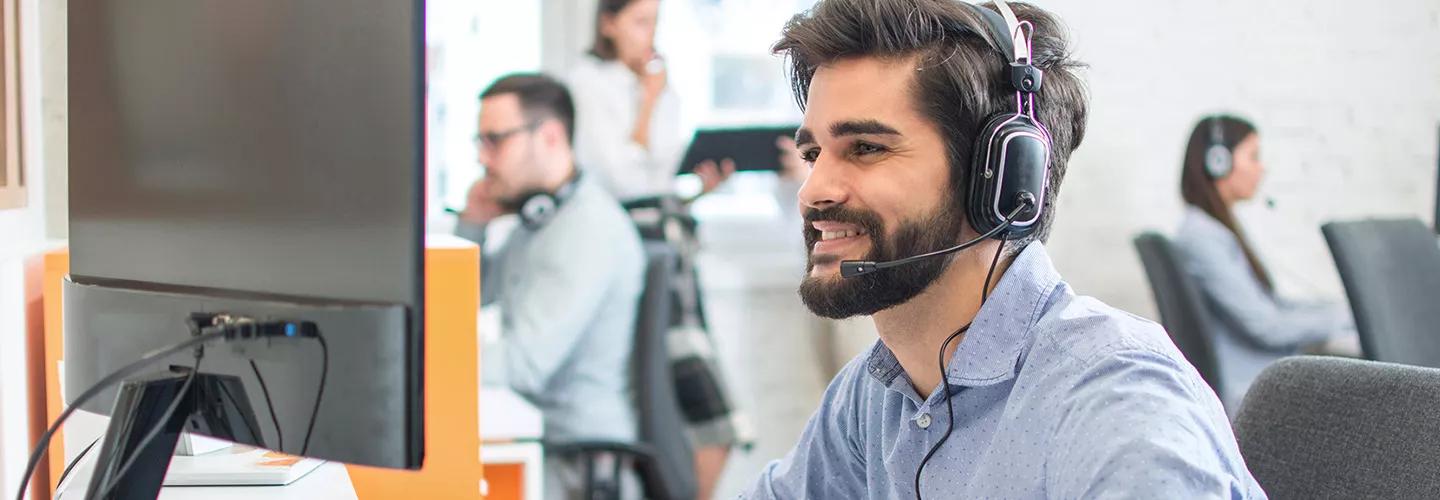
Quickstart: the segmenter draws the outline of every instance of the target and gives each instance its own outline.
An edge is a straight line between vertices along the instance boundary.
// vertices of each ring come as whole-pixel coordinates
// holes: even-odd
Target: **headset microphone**
[[[961,244],[948,248],[928,253],[900,259],[880,262],[847,260],[841,262],[841,277],[846,278],[861,276],[885,269],[902,266],[932,258],[946,255],[965,250],[999,234],[1009,227],[1020,215],[1025,210],[1037,204],[1034,195],[1027,191],[1022,191],[1016,195],[1017,206],[1006,218],[1003,222],[984,234]]]

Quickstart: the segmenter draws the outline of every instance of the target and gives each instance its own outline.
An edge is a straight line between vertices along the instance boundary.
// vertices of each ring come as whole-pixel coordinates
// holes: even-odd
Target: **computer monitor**
[[[65,378],[69,399],[148,352],[194,338],[193,320],[218,325],[221,313],[232,320],[300,325],[299,335],[208,344],[195,378],[188,369],[197,362],[190,350],[169,357],[145,376],[126,380],[80,407],[113,417],[93,486],[108,474],[109,490],[144,495],[161,480],[181,424],[186,430],[298,455],[392,468],[419,468],[423,457],[422,381],[424,172],[423,91],[423,0],[296,1],[292,0],[93,0],[71,3],[68,12],[69,181],[71,273],[64,286]],[[177,405],[175,422],[154,424],[171,402]],[[152,429],[161,429],[157,447],[137,447]],[[137,462],[129,472],[116,471],[124,461]]]

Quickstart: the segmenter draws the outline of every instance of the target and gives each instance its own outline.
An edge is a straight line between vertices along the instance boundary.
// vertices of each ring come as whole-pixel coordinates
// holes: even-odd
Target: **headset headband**
[[[1030,23],[1019,21],[1005,0],[995,0],[994,2],[999,12],[966,2],[961,2],[972,9],[983,19],[991,34],[990,38],[994,40],[993,47],[1003,54],[1009,65],[1008,77],[1013,87],[1019,92],[1032,93],[1040,89],[1043,78],[1043,71],[1033,65],[1030,42],[1021,27]]]

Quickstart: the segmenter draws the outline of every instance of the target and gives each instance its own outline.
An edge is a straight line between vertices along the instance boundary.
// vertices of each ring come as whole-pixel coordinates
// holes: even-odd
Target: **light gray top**
[[[536,230],[518,226],[499,250],[482,258],[482,303],[502,305],[500,341],[483,346],[482,371],[485,384],[506,385],[542,410],[546,439],[591,439],[633,441],[638,431],[631,393],[630,363],[638,304],[643,285],[644,255],[638,232],[618,203],[588,176],[581,179],[572,197],[560,207],[550,222]]]
[[[1187,206],[1186,214],[1174,241],[1184,269],[1196,282],[1215,321],[1209,334],[1218,365],[1222,396],[1228,411],[1233,415],[1250,384],[1266,366],[1282,357],[1295,354],[1303,344],[1324,341],[1331,337],[1354,332],[1353,318],[1348,308],[1341,304],[1314,302],[1309,303],[1284,300],[1265,288],[1250,266],[1236,236],[1221,223],[1197,207]]]

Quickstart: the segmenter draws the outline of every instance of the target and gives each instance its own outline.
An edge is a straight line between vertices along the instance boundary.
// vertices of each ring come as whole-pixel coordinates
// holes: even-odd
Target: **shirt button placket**
[[[921,429],[927,429],[931,425],[932,421],[930,414],[926,413],[922,413],[916,418],[915,422],[917,426]]]

